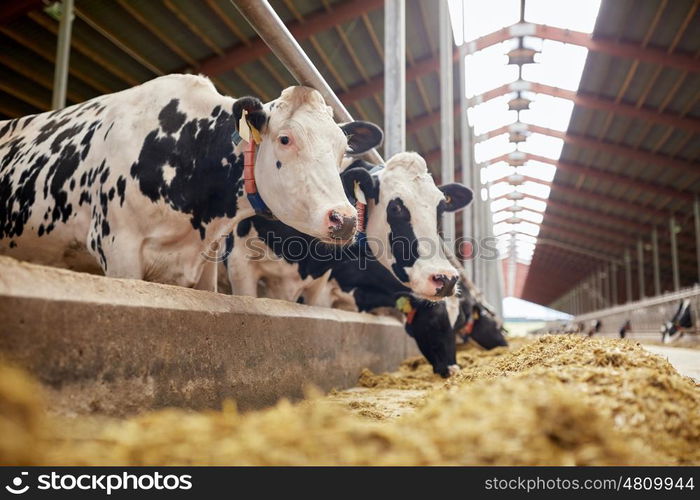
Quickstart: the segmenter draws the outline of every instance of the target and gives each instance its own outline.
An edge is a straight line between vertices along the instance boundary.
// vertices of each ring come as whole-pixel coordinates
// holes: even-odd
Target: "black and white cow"
[[[688,299],[683,299],[672,319],[664,324],[661,329],[662,339],[663,343],[670,343],[676,341],[683,336],[685,331],[693,327],[694,324],[691,309],[691,301]]]
[[[220,95],[208,78],[191,75],[168,75],[121,92],[107,95],[57,111],[0,122],[0,253],[30,261],[127,278],[134,278],[208,289],[216,288],[216,264],[202,257],[241,220],[255,213],[244,187],[244,141],[234,144],[249,126],[251,136],[261,138],[252,170],[259,196],[272,214],[294,228],[331,243],[348,243],[355,233],[356,211],[346,198],[339,176],[340,162],[345,154],[363,152],[381,142],[381,131],[371,123],[355,122],[339,126],[333,121],[332,112],[318,92],[307,87],[291,87],[266,106],[254,97],[237,99]]]

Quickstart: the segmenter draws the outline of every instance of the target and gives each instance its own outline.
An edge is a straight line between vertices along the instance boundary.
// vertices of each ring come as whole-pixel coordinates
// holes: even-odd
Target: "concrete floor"
[[[653,353],[664,357],[683,375],[693,378],[696,382],[700,383],[700,350],[696,349],[683,348],[679,347],[670,347],[651,345],[644,345],[644,348]]]

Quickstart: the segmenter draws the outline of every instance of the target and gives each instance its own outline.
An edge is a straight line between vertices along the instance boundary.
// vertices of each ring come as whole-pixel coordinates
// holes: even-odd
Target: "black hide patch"
[[[186,119],[186,115],[178,111],[179,99],[172,99],[161,111],[158,116],[161,129],[167,134],[175,134],[182,126]]]
[[[410,281],[405,269],[413,266],[418,258],[418,242],[412,227],[410,210],[404,204],[400,198],[395,198],[388,203],[387,208],[387,220],[390,227],[389,241],[391,254],[393,255],[395,262],[392,266],[392,269],[398,279],[404,283]]]
[[[191,223],[204,240],[206,230],[205,225],[218,217],[233,218],[237,210],[237,194],[242,183],[243,165],[243,156],[234,153],[231,137],[236,125],[233,115],[221,109],[216,117],[185,119],[177,139],[170,133],[184,115],[177,110],[177,100],[173,100],[161,111],[160,116],[169,117],[165,120],[161,119],[161,129],[152,130],[143,141],[138,160],[132,166],[130,172],[132,177],[137,180],[141,192],[154,202],[161,200],[177,211],[191,215]],[[176,171],[170,183],[165,181],[162,168],[167,164]]]
[[[101,120],[85,121],[78,120],[75,115],[89,108],[95,116],[105,108],[98,101],[89,101],[79,105],[52,112],[16,120],[4,126],[3,130],[10,125],[5,133],[13,131],[21,119],[24,123],[23,127],[38,117],[46,121],[32,137],[18,136],[2,145],[2,157],[0,161],[0,239],[22,235],[33,209],[38,195],[46,198],[48,209],[43,216],[45,223],[36,228],[38,236],[51,233],[58,222],[67,222],[69,217],[75,213],[74,208],[68,201],[68,193],[76,187],[75,172],[88,154],[94,133],[102,124]],[[37,185],[37,179],[42,171],[46,171],[44,185]],[[47,152],[39,154],[38,149],[41,145],[49,148]],[[84,188],[87,181],[81,180],[80,187]],[[17,169],[21,169],[20,176],[16,177]],[[86,194],[81,193],[81,203]]]
[[[437,302],[423,301],[410,297],[411,304],[415,311],[411,324],[406,323],[405,328],[408,334],[414,338],[422,354],[431,364],[435,373],[445,377],[449,376],[448,366],[456,364],[456,338],[449,320],[449,316],[444,302]]]

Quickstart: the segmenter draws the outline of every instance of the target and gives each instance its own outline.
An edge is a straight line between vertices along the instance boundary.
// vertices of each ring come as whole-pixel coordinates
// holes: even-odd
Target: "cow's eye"
[[[291,140],[289,136],[283,135],[279,137],[279,140],[280,144],[285,145],[289,145],[291,142]]]

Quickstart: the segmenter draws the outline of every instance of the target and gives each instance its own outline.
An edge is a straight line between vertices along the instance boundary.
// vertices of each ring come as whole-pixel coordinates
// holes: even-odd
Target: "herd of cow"
[[[360,121],[337,125],[331,109],[316,90],[299,86],[285,89],[278,98],[266,104],[253,97],[235,99],[220,95],[207,78],[190,75],[167,75],[136,87],[59,110],[0,122],[0,253],[28,261],[114,277],[139,279],[236,294],[276,298],[308,304],[362,311],[392,310],[401,312],[406,328],[436,372],[445,377],[460,369],[455,361],[456,338],[471,339],[486,349],[507,344],[493,315],[472,296],[443,252],[440,236],[440,215],[462,209],[472,200],[472,191],[460,184],[436,186],[422,157],[410,152],[396,154],[383,165],[372,165],[355,158],[380,144],[384,135],[376,125]]]
[[[673,343],[679,340],[687,333],[694,333],[695,327],[690,299],[684,299],[679,302],[674,314],[669,320],[663,322],[660,329],[661,336],[660,340],[664,343]],[[560,324],[558,327],[546,329],[548,333],[561,334],[586,334],[589,338],[599,333],[603,328],[603,322],[599,319],[593,319],[589,321],[588,326],[583,322],[569,322]],[[632,332],[632,321],[626,318],[618,330],[619,337],[625,339],[628,333]]]

